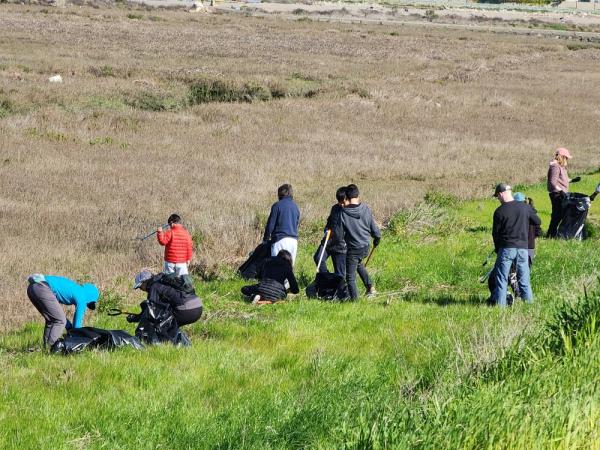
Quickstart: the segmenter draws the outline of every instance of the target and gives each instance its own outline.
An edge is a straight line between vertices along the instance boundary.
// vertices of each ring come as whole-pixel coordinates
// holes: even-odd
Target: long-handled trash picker
[[[108,310],[107,315],[112,316],[117,316],[125,314],[130,315],[139,315],[139,313],[130,312],[130,311],[123,310],[116,308],[112,308]]]
[[[371,259],[376,247],[374,246],[373,246],[370,251],[365,263],[364,266],[365,268],[368,265]]]
[[[322,250],[321,251],[317,265],[316,271],[318,274],[320,266],[321,263],[326,249],[327,243],[330,237],[331,233],[331,229],[328,229],[326,232],[325,239]]]
[[[479,283],[483,283],[488,279],[494,268],[493,266],[492,268],[479,278]],[[495,253],[495,250],[492,250],[488,255],[482,264],[482,267],[485,267],[490,261],[493,257]]]
[[[143,236],[139,236],[135,238],[133,239],[143,241],[149,238],[154,235],[158,232],[158,230],[154,230],[154,231]],[[161,226],[161,228],[165,228],[169,227],[169,224],[166,224]]]

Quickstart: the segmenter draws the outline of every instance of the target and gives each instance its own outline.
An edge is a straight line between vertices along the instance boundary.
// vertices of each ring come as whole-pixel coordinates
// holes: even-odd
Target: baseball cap
[[[496,185],[494,195],[492,196],[497,197],[498,197],[499,194],[504,192],[507,191],[511,191],[512,189],[510,185],[503,183],[499,183],[501,184]]]
[[[134,284],[133,289],[138,289],[144,281],[151,279],[153,275],[152,274],[149,270],[145,269],[144,269],[135,275]]]
[[[564,148],[558,148],[555,153],[555,156],[563,156],[567,158],[567,159],[571,159],[572,157],[568,149]]]

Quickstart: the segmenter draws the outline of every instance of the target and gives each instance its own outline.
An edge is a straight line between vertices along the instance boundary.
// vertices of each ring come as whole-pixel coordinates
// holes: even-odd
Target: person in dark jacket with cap
[[[349,184],[346,189],[346,197],[348,202],[341,215],[342,219],[340,224],[347,247],[346,262],[346,279],[348,286],[349,294],[351,299],[358,299],[358,294],[356,283],[356,276],[357,270],[363,259],[368,256],[371,238],[373,238],[373,246],[378,247],[381,237],[381,233],[373,218],[370,208],[365,204],[361,203],[359,195],[359,188],[354,184]],[[372,285],[365,267],[364,274],[367,287],[367,295],[371,294]]]
[[[286,298],[288,290],[294,294],[299,293],[299,288],[293,272],[291,254],[285,250],[281,250],[277,256],[267,259],[262,267],[260,274],[260,282],[255,285],[246,286],[242,287],[241,292],[247,299],[257,303],[261,301],[272,303]]]
[[[494,195],[502,204],[494,211],[492,233],[497,258],[494,268],[495,288],[491,298],[492,302],[502,307],[507,307],[507,290],[510,270],[512,263],[516,265],[517,278],[520,296],[525,301],[529,303],[533,302],[533,295],[530,283],[530,272],[528,260],[529,234],[529,225],[541,225],[541,221],[535,212],[527,203],[514,201],[511,186],[501,183],[496,186]]]
[[[37,274],[33,274],[28,277],[27,295],[34,306],[45,319],[45,325],[43,337],[44,346],[50,348],[61,336],[65,329],[76,328],[82,328],[86,309],[95,309],[99,296],[99,289],[94,285],[88,283],[81,285],[66,277]],[[75,305],[73,324],[67,319],[61,305]]]
[[[346,244],[344,240],[343,232],[340,228],[341,221],[341,217],[346,200],[346,186],[339,188],[336,192],[336,197],[337,203],[332,206],[325,228],[325,233],[330,232],[326,247],[324,248],[326,237],[322,239],[321,243],[313,257],[315,264],[319,264],[319,257],[321,262],[318,268],[319,272],[326,273],[328,272],[326,261],[330,256],[333,264],[334,273],[340,275],[345,278],[346,252]],[[321,259],[321,253],[323,254]]]
[[[171,306],[175,318],[179,326],[190,324],[199,320],[202,314],[202,303],[200,299],[196,294],[189,276],[184,276],[176,277],[172,275],[160,274],[154,275],[148,270],[143,270],[135,276],[134,289],[140,289],[147,292],[147,302],[167,304]],[[134,322],[139,320],[139,315],[129,315],[127,321]]]

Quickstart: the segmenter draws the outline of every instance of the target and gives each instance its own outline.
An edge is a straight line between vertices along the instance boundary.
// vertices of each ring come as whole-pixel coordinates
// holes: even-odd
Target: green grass
[[[583,298],[584,286],[594,286],[600,265],[599,241],[571,242],[538,240],[538,255],[533,271],[534,304],[502,310],[485,306],[488,291],[476,279],[486,270],[480,265],[492,247],[490,233],[495,200],[483,199],[464,203],[432,194],[418,212],[398,212],[398,224],[386,232],[370,266],[380,295],[353,303],[329,303],[308,300],[303,296],[269,307],[255,307],[241,302],[238,289],[245,283],[232,275],[197,285],[207,311],[202,321],[187,328],[194,345],[189,349],[159,346],[140,351],[91,352],[70,357],[52,356],[27,349],[40,346],[40,322],[0,337],[0,393],[0,448],[474,448],[564,448],[597,447],[600,440],[600,348],[597,336],[600,296],[592,287],[587,299]],[[301,244],[296,272],[305,285],[313,277],[312,246]],[[534,199],[546,227],[550,206],[542,185],[522,189]],[[134,329],[122,319],[97,314],[87,322],[98,327]],[[597,177],[588,174],[576,188],[591,193]],[[111,290],[103,299],[113,307],[123,300]],[[300,239],[315,242],[315,234]]]

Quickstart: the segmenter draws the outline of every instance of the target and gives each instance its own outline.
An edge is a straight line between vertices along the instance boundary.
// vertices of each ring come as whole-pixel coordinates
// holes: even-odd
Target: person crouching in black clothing
[[[140,289],[147,292],[147,301],[151,303],[166,304],[170,305],[174,316],[179,326],[190,324],[199,320],[202,314],[202,303],[200,299],[196,294],[191,281],[185,277],[176,277],[169,275],[162,274],[153,275],[149,270],[144,270],[136,275],[135,280],[134,289]],[[128,318],[128,321],[136,321],[137,317]]]
[[[267,302],[275,302],[286,298],[288,290],[295,295],[300,291],[292,269],[292,258],[291,253],[286,250],[281,250],[277,255],[266,260],[261,270],[259,277],[260,281],[259,284],[242,287],[241,292],[246,298],[254,303],[262,301]]]

